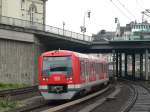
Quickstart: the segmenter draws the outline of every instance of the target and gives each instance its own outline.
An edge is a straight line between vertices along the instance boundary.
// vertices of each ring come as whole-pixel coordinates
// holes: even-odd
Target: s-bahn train
[[[103,59],[102,59],[84,54],[66,50],[55,50],[43,53],[39,56],[38,63],[39,61],[38,67],[39,73],[38,77],[39,79],[39,88],[40,92],[45,99],[48,100],[59,100],[72,99],[74,96],[87,93],[91,91],[96,87],[103,84],[107,85],[109,80],[108,73],[108,62]]]

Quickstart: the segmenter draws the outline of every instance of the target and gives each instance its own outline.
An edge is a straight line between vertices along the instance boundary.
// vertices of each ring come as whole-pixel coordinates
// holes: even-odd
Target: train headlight
[[[44,81],[48,81],[48,78],[43,78]]]
[[[73,78],[72,77],[68,77],[70,78],[67,78],[68,83],[72,83],[73,82]]]
[[[72,80],[72,77],[70,77],[69,80]]]
[[[72,80],[72,77],[68,77],[67,80]]]

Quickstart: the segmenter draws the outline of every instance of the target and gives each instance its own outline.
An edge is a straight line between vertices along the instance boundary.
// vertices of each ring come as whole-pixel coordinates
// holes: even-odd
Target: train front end
[[[44,98],[44,99],[49,100],[57,100],[72,99],[72,98],[76,93],[76,91],[70,90],[72,89],[68,87],[74,83],[73,76],[72,63],[72,59],[71,55],[67,55],[63,52],[57,51],[52,51],[50,52],[45,53],[39,57],[39,89],[41,93]]]

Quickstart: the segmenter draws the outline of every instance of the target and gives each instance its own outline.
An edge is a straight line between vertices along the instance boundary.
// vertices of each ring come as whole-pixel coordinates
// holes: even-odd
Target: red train
[[[75,52],[71,51],[63,50],[53,50],[55,51],[51,51],[43,53],[39,58],[39,63],[38,67],[39,73],[39,89],[41,93],[46,100],[55,100],[68,99],[72,99],[75,95],[87,93],[86,92],[92,91],[93,88],[102,84],[107,84],[109,80],[108,75],[108,64],[105,60],[95,57]]]

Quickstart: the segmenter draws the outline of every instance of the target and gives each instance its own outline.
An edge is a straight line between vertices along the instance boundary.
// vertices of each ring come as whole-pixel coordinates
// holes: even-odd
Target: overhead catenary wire
[[[136,0],[136,4],[138,4],[138,5],[141,9],[145,9],[141,4],[141,2],[140,4],[138,0]],[[141,1],[142,0],[140,0],[140,1]]]
[[[127,14],[123,12],[112,0],[109,1],[121,12],[122,15],[123,13],[123,17],[124,16],[131,21],[132,21],[131,18],[130,18],[126,15]]]
[[[143,10],[145,10],[145,9],[141,3],[140,4],[139,0],[136,0],[136,10],[139,10],[139,13],[143,14],[142,15],[142,19],[141,17],[142,21],[141,22],[145,21],[144,20],[144,17]]]
[[[146,14],[146,13],[143,14],[149,17],[150,17],[150,15]]]
[[[117,0],[118,2],[127,12],[128,13],[133,16],[133,17],[136,21],[136,18],[134,14],[126,7],[125,6],[120,0]]]

